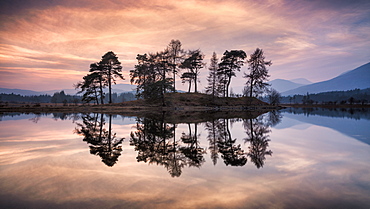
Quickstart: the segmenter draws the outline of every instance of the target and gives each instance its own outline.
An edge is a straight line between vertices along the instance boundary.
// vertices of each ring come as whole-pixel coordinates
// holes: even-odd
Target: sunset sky
[[[98,62],[108,50],[116,53],[123,66],[123,73],[126,79],[123,83],[129,83],[129,72],[136,63],[136,55],[163,50],[172,39],[179,39],[184,49],[200,49],[206,56],[204,61],[208,63],[214,50],[220,58],[225,50],[242,49],[249,55],[258,47],[263,49],[267,60],[272,60],[273,65],[269,68],[270,80],[279,78],[286,79],[305,78],[313,82],[323,81],[360,66],[370,61],[370,0],[364,0],[228,0],[178,0],[174,1],[144,0],[1,0],[0,5],[0,87],[36,90],[70,89],[88,73],[90,63]],[[246,81],[242,76],[248,67],[244,66],[236,79],[232,78],[232,87],[242,86]],[[209,71],[205,68],[201,75],[201,87],[206,86],[206,77]],[[187,86],[177,85],[185,90]]]

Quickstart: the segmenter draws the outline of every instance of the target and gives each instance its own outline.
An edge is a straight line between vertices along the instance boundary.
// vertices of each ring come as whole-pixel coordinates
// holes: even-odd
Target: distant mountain
[[[298,78],[296,79],[293,79],[289,80],[295,83],[302,84],[306,85],[314,83],[304,78]]]
[[[298,94],[315,93],[325,92],[332,91],[343,91],[355,89],[357,88],[360,89],[370,88],[370,63],[361,66],[355,69],[342,74],[332,79],[325,81],[303,86],[290,90],[281,93],[284,96]]]
[[[288,80],[280,79],[276,79],[268,82],[271,86],[271,87],[279,92],[284,92],[293,89],[303,86],[305,85],[293,82]]]
[[[66,95],[75,95],[78,91],[74,89],[63,89],[57,90],[39,91],[35,91],[20,89],[14,89],[0,88],[0,93],[11,94],[11,93],[18,94],[25,96],[39,95],[43,95],[47,94],[48,95],[52,95],[56,92],[64,91]],[[134,92],[136,87],[136,85],[124,84],[117,84],[112,86],[112,92],[115,93],[119,94],[127,92]],[[108,89],[105,89],[105,92],[108,92]]]
[[[41,95],[44,93],[30,90],[18,89],[14,89],[0,88],[0,93],[7,94],[17,94],[27,96],[37,95],[35,96]]]

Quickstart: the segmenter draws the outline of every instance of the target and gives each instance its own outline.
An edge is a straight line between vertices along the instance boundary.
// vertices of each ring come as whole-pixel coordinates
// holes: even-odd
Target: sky
[[[216,52],[220,59],[225,50],[244,50],[248,56],[258,47],[263,49],[267,60],[271,60],[273,64],[269,68],[270,80],[305,78],[313,82],[317,82],[327,80],[367,63],[370,61],[370,1],[366,0],[184,0],[169,1],[155,0],[3,0],[0,3],[0,88],[13,88],[39,91],[59,89],[70,89],[88,73],[90,64],[99,61],[106,52],[113,51],[122,63],[125,80],[119,83],[129,83],[129,71],[135,67],[137,54],[162,51],[173,38],[181,41],[183,49],[188,50],[200,49],[205,55],[205,62],[209,64],[212,53]],[[248,71],[246,64],[232,81],[231,86],[238,90],[246,81],[242,74]],[[200,88],[204,88],[207,84],[206,78],[208,73],[207,67],[202,70]],[[180,83],[176,85],[185,91],[188,87]]]

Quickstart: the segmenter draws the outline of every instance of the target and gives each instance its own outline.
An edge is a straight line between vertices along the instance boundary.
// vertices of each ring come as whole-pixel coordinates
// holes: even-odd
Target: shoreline
[[[285,108],[291,107],[298,108],[330,108],[328,109],[337,108],[370,108],[370,104],[363,104],[365,105],[359,104],[342,104],[344,105],[339,104],[335,105],[317,104],[281,104],[279,105]]]
[[[92,112],[107,113],[126,113],[149,112],[211,112],[224,112],[222,111],[231,112],[229,111],[238,112],[248,111],[265,110],[272,110],[281,109],[281,106],[271,106],[267,105],[253,106],[192,106],[149,106],[136,106],[120,104],[106,104],[102,105],[81,105],[59,106],[26,106],[12,106],[0,107],[0,112],[23,112],[27,113],[38,112],[43,112],[47,113],[52,112],[84,113]]]

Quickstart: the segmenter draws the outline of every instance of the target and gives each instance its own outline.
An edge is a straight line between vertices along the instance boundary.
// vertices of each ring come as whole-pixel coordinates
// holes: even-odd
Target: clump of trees
[[[119,79],[124,80],[122,73],[122,68],[121,63],[118,59],[117,55],[114,52],[110,51],[103,55],[100,62],[92,63],[90,66],[89,74],[83,77],[83,81],[78,82],[75,86],[76,89],[80,89],[79,94],[83,93],[82,101],[88,103],[92,101],[97,104],[104,104],[105,93],[104,93],[103,89],[108,87],[108,99],[109,97],[108,103],[112,103],[112,83],[116,85],[116,80]]]
[[[180,40],[171,40],[170,44],[162,51],[154,53],[142,54],[138,54],[136,58],[138,63],[135,65],[135,69],[130,71],[131,84],[137,84],[137,97],[149,100],[161,99],[165,106],[164,97],[165,93],[170,92],[176,92],[175,83],[176,75],[180,75],[183,83],[188,83],[188,92],[190,93],[193,85],[194,87],[194,93],[198,92],[199,75],[201,70],[205,67],[204,56],[200,49],[185,51],[182,47]],[[257,96],[267,90],[268,85],[266,82],[269,77],[267,67],[271,65],[271,61],[265,61],[262,49],[257,48],[248,61],[247,54],[242,50],[226,50],[221,58],[221,62],[218,63],[217,53],[213,53],[209,67],[209,74],[207,78],[208,84],[206,87],[206,93],[217,96],[229,97],[229,90],[232,78],[236,76],[236,71],[240,71],[241,67],[247,63],[249,66],[249,73],[245,73],[247,89],[248,94],[244,96]],[[167,76],[171,74],[171,77]]]
[[[181,48],[181,42],[178,40],[171,40],[170,45],[162,51],[154,53],[142,54],[138,54],[136,58],[138,62],[134,69],[130,71],[131,84],[137,84],[137,97],[149,100],[154,100],[161,99],[164,106],[165,105],[164,98],[165,93],[170,92],[176,92],[175,84],[176,76],[183,70],[187,70],[181,74],[181,78],[184,83],[189,82],[189,93],[191,88],[192,83],[194,83],[194,92],[197,92],[197,84],[199,81],[198,76],[201,68],[205,66],[203,62],[204,56],[200,50],[190,50],[186,52]],[[168,77],[167,74],[172,74],[172,77]]]
[[[138,54],[136,58],[137,62],[133,70],[130,70],[130,82],[137,85],[136,94],[136,98],[142,98],[149,101],[156,101],[161,100],[163,105],[165,105],[165,94],[171,92],[176,92],[176,77],[179,75],[183,83],[188,83],[188,92],[190,93],[193,87],[194,93],[198,93],[199,74],[206,64],[204,61],[205,56],[200,49],[185,51],[182,47],[180,40],[171,40],[167,47],[162,51],[152,53]],[[230,88],[231,80],[241,68],[244,64],[248,64],[249,72],[243,75],[247,78],[245,96],[257,96],[267,90],[267,85],[268,71],[266,67],[271,65],[271,61],[265,61],[262,49],[257,48],[254,53],[250,55],[250,59],[246,60],[248,55],[242,50],[226,50],[221,58],[219,63],[215,51],[212,56],[207,79],[206,93],[210,94],[214,97],[218,96],[228,97],[233,94]],[[105,93],[103,88],[108,88],[108,103],[112,103],[112,83],[115,84],[117,79],[125,80],[121,73],[122,67],[118,59],[117,55],[110,51],[103,55],[100,62],[92,63],[90,66],[89,74],[83,77],[83,81],[78,82],[74,87],[82,94],[82,101],[89,103],[104,104]]]

